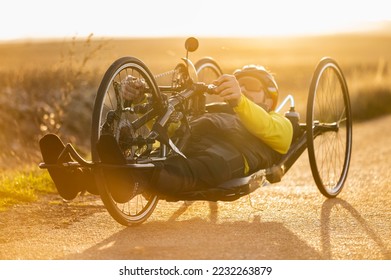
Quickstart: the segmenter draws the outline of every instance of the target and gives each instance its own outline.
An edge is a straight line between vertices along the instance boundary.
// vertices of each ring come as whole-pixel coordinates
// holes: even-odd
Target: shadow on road
[[[185,202],[165,221],[157,221],[147,222],[140,226],[123,229],[101,242],[79,254],[68,255],[66,259],[137,259],[141,260],[162,259],[199,259],[203,260],[214,259],[320,259],[321,257],[318,252],[309,246],[281,223],[277,222],[262,222],[259,216],[253,216],[252,221],[222,222],[217,223],[218,203],[209,203],[209,219],[192,218],[187,220],[179,221],[178,218],[188,210],[192,203]]]
[[[204,220],[196,218],[184,221],[173,221],[151,222],[138,227],[123,229],[100,243],[79,254],[66,256],[71,259],[199,259],[319,259],[320,255],[280,223],[272,222],[261,222],[257,216],[252,222],[230,222],[217,224]]]
[[[164,259],[198,259],[202,260],[215,259],[270,259],[275,260],[282,259],[286,260],[295,259],[333,259],[333,231],[330,227],[332,209],[337,206],[343,207],[364,230],[365,238],[370,238],[379,248],[384,259],[390,259],[391,254],[380,237],[354,207],[342,199],[328,199],[323,203],[321,211],[320,239],[321,247],[320,252],[313,248],[280,222],[262,222],[260,217],[256,216],[250,221],[224,222],[216,223],[218,211],[218,205],[214,203],[209,203],[210,215],[208,220],[196,218],[181,221],[177,219],[188,210],[191,203],[185,203],[174,212],[168,220],[147,222],[141,226],[125,228],[99,243],[78,254],[67,255],[66,259],[132,259],[141,260]]]
[[[374,241],[382,255],[384,259],[391,259],[391,252],[388,250],[386,245],[380,237],[371,227],[368,223],[354,207],[344,200],[337,198],[332,199],[328,199],[323,203],[321,211],[321,233],[322,255],[322,259],[333,259],[332,252],[332,248],[331,244],[332,238],[330,232],[330,220],[332,209],[336,207],[340,206],[347,210],[351,216],[355,219],[364,231],[367,237]],[[344,227],[344,225],[342,224],[339,226]]]

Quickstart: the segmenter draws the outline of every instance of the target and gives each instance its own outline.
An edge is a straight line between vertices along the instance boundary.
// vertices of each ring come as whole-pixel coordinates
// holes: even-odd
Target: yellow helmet
[[[259,80],[262,84],[265,90],[268,97],[272,99],[273,103],[272,107],[271,105],[271,110],[275,110],[277,106],[279,93],[278,92],[278,87],[276,82],[274,78],[263,66],[253,65],[247,65],[242,68],[243,69],[238,69],[234,71],[234,76],[238,79],[242,77],[249,76],[254,77]]]

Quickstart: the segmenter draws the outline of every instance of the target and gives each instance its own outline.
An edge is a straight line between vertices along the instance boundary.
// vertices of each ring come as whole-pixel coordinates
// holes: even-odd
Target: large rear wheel
[[[310,87],[307,106],[307,140],[309,159],[312,173],[317,186],[320,192],[325,196],[329,198],[335,197],[341,192],[347,177],[351,157],[352,145],[352,125],[351,108],[348,89],[343,73],[337,63],[332,58],[325,58],[320,61],[315,70]]]

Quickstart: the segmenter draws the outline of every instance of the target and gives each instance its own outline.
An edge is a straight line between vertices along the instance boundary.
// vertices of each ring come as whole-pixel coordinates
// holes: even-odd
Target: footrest
[[[101,135],[98,141],[97,145],[97,149],[100,159],[102,163],[113,164],[117,164],[119,165],[128,163],[127,162],[127,161],[120,149],[116,140],[112,135]]]
[[[70,145],[69,143],[66,147],[58,136],[54,134],[48,134],[39,140],[40,148],[44,163],[39,166],[49,169],[48,171],[61,197],[67,200],[72,200],[81,192],[86,190],[93,194],[98,194],[94,176],[91,169],[87,167],[83,167],[79,164],[76,164],[68,151]],[[72,146],[72,150],[76,152]],[[81,157],[77,153],[77,157]],[[70,163],[67,165],[63,164],[65,163]]]

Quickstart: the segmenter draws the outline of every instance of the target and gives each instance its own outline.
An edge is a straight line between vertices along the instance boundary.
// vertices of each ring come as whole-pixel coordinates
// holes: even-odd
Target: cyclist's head
[[[243,94],[256,103],[260,105],[269,111],[275,110],[278,100],[278,87],[273,77],[263,66],[251,65],[247,65],[240,69],[236,70],[234,74],[238,81],[242,89]]]

